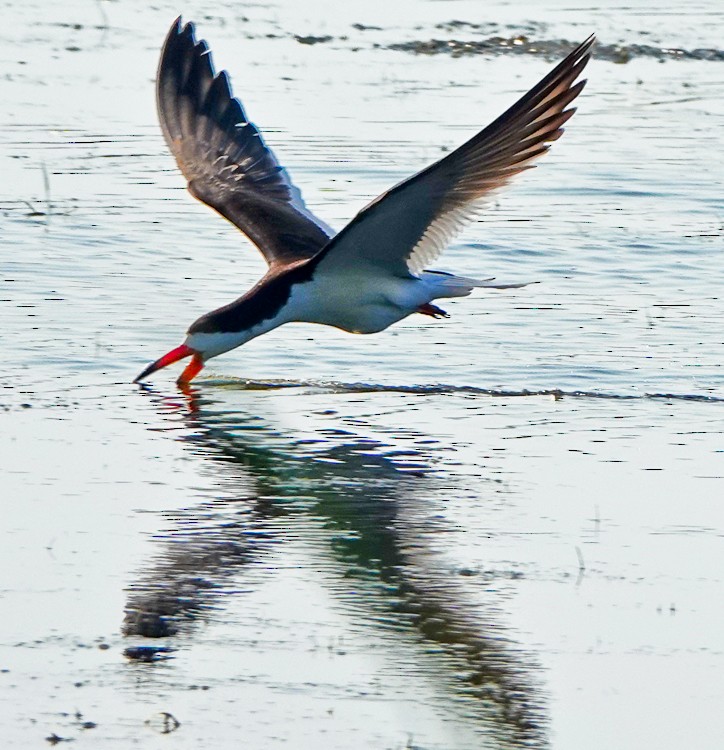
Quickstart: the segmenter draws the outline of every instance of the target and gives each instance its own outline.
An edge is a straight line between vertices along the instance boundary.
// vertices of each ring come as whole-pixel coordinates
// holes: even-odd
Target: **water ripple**
[[[252,379],[218,378],[198,380],[204,385],[243,390],[272,390],[290,388],[301,388],[332,393],[362,393],[393,392],[417,395],[451,395],[462,394],[500,398],[548,396],[556,400],[565,398],[619,400],[665,400],[724,403],[724,397],[693,393],[661,393],[655,392],[635,394],[626,394],[580,390],[548,389],[500,389],[448,384],[404,385],[369,383],[350,383],[330,381],[279,379],[258,380]]]

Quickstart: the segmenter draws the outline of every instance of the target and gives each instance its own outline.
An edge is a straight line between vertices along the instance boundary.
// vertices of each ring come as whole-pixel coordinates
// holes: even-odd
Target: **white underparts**
[[[367,334],[381,331],[417,311],[420,307],[437,299],[468,296],[474,288],[483,287],[503,288],[523,285],[497,285],[490,279],[481,280],[432,271],[423,271],[420,275],[403,278],[380,274],[376,269],[363,270],[356,266],[354,272],[346,276],[335,274],[333,284],[329,276],[295,285],[287,302],[276,315],[250,328],[236,332],[194,333],[187,336],[186,345],[201,353],[205,360],[230,350],[285,323],[294,322],[307,322],[331,326],[353,333]]]

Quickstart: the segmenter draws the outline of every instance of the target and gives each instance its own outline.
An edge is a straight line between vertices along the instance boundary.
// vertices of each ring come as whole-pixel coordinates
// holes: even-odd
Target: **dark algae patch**
[[[524,35],[508,36],[493,36],[480,40],[434,39],[389,44],[388,49],[427,55],[448,54],[454,57],[485,54],[491,55],[504,54],[533,54],[551,58],[559,56],[572,47],[573,43],[567,40],[533,40]],[[645,57],[661,60],[691,60],[724,61],[724,50],[712,48],[683,49],[674,47],[662,47],[644,44],[607,44],[598,42],[595,49],[596,59],[605,60],[616,63],[625,63],[634,58]]]

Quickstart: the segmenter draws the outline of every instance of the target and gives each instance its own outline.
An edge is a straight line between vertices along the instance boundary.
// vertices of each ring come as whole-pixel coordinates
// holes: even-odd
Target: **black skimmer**
[[[441,298],[467,296],[476,287],[510,288],[520,284],[499,284],[428,270],[463,225],[474,218],[482,206],[515,175],[531,167],[563,133],[563,126],[576,110],[569,106],[586,84],[579,77],[588,62],[594,37],[589,37],[508,110],[456,150],[376,198],[336,235],[307,209],[297,189],[231,91],[227,72],[215,73],[207,43],[196,40],[193,23],[182,26],[180,17],[172,26],[162,49],[157,80],[157,102],[162,131],[192,194],[237,226],[259,249],[270,267],[262,279],[239,299],[200,317],[189,327],[185,342],[148,366],[133,382],[138,382],[159,369],[189,356],[193,358],[176,382],[186,386],[207,361],[287,322],[310,322],[332,326],[354,333],[376,333],[416,312],[435,317],[448,316],[432,302]]]

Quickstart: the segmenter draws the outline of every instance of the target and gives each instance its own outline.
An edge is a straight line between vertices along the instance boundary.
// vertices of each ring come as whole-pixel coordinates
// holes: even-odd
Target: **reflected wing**
[[[333,273],[360,266],[371,266],[399,276],[418,274],[439,256],[462,226],[477,215],[482,205],[490,200],[493,193],[507,184],[514,175],[535,165],[531,163],[549,149],[549,143],[559,138],[563,132],[562,126],[575,113],[575,108],[566,109],[584,88],[585,80],[576,82],[587,63],[594,40],[593,35],[566,57],[561,63],[500,117],[466,143],[444,158],[383,194],[360,212],[320,253],[313,261],[320,273]]]
[[[172,26],[163,47],[157,76],[157,102],[160,122],[167,143],[188,183],[190,192],[232,222],[255,243],[269,264],[285,264],[313,256],[327,243],[333,232],[305,208],[300,193],[252,123],[248,119],[239,101],[233,97],[226,72],[215,75],[208,45],[203,40],[196,42],[192,22],[182,27],[180,17]]]

